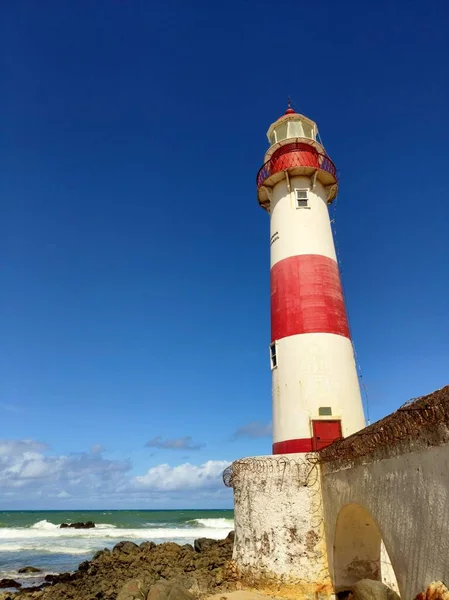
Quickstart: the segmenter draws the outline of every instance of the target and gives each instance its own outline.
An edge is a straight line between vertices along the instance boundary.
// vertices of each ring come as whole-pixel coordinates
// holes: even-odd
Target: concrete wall
[[[337,591],[366,575],[375,578],[382,578],[379,545],[382,538],[394,570],[401,595],[406,600],[413,598],[433,581],[449,582],[449,430],[443,422],[431,429],[423,430],[418,438],[406,440],[399,444],[382,447],[368,456],[363,456],[353,460],[330,461],[322,464],[322,483],[324,516],[330,573]]]
[[[268,456],[243,459],[232,464],[229,484],[234,488],[234,512],[235,528],[234,561],[247,586],[279,592],[293,597],[316,598],[328,598],[332,591],[328,573],[323,524],[319,470],[313,455],[296,454],[285,456]]]

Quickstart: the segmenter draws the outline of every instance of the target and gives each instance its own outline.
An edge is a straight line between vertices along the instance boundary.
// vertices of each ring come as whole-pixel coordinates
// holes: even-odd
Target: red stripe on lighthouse
[[[274,442],[272,446],[272,454],[282,454],[299,453],[312,452],[313,446],[312,438],[305,438],[303,439],[295,439],[282,441],[278,442]]]
[[[320,255],[299,255],[286,258],[276,263],[271,270],[271,319],[272,341],[284,338],[293,335],[307,333],[332,333],[350,338],[350,335],[338,267],[336,260]]]

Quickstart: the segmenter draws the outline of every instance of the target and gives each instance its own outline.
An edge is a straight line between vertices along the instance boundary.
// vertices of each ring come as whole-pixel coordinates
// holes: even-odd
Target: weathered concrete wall
[[[346,458],[322,463],[322,483],[325,526],[330,572],[337,590],[347,587],[366,571],[374,578],[380,578],[380,566],[379,533],[384,543],[397,579],[401,595],[406,600],[413,598],[435,580],[449,582],[449,428],[442,422],[430,428],[423,428],[419,436],[381,447],[367,455],[359,456],[353,460]]]
[[[316,598],[328,598],[332,591],[328,572],[324,536],[319,470],[313,455],[295,454],[286,456],[268,456],[243,459],[234,463],[229,471],[227,484],[234,488],[234,509],[235,531],[234,560],[239,571],[248,585],[263,589],[271,589],[293,597]]]

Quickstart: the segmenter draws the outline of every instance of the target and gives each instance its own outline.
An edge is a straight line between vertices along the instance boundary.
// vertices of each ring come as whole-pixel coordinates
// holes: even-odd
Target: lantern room
[[[288,108],[285,114],[269,127],[267,134],[267,136],[271,147],[272,146],[287,139],[296,138],[305,138],[311,140],[316,141],[317,131],[317,125],[313,121],[302,115],[294,112],[292,108]]]

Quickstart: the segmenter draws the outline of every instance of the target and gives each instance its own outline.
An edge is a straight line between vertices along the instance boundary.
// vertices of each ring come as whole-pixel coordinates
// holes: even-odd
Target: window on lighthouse
[[[270,346],[270,357],[271,369],[273,369],[277,367],[277,353],[276,342],[273,342]]]
[[[304,133],[304,137],[312,139],[314,139],[313,131],[312,126],[308,123],[305,122],[302,124]]]
[[[301,122],[296,120],[294,121],[289,122],[289,127],[288,134],[289,132],[289,137],[293,138],[296,137],[310,137],[304,135],[303,126]]]
[[[287,130],[288,122],[284,122],[280,124],[279,124],[274,131],[275,136],[276,138],[276,142],[278,142],[287,138],[288,137],[287,132]]]
[[[296,205],[297,208],[308,207],[308,190],[306,189],[295,189]]]

